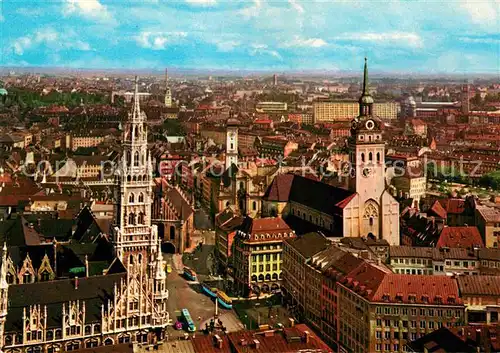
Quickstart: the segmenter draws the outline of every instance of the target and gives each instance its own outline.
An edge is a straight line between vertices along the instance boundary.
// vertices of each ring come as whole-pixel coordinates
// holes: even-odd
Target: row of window
[[[443,317],[445,313],[447,317],[461,317],[461,311],[459,310],[445,309],[447,310],[442,309],[412,308],[386,307],[376,307],[376,314],[395,315],[401,315],[405,316],[409,314],[412,316],[420,316],[439,317]],[[385,320],[386,323],[391,320]],[[380,322],[378,318],[377,324]]]
[[[257,265],[252,265],[252,273],[260,272],[264,272],[264,265],[259,265],[258,268],[258,272],[257,269]],[[280,270],[280,268],[279,263],[275,263],[273,264],[272,265],[272,271],[276,271]],[[266,264],[265,267],[265,271],[267,272],[271,271],[271,264]]]
[[[138,201],[139,203],[143,203],[144,201],[144,195],[141,191],[138,196]],[[129,203],[134,203],[135,201],[135,195],[134,193],[130,193],[129,196]]]
[[[273,261],[277,261],[281,259],[281,253],[275,253],[273,254],[266,254],[265,257],[265,261],[267,262],[271,261],[271,256]],[[264,260],[264,254],[254,255],[256,254],[252,255],[252,262],[263,262]]]
[[[266,274],[265,276],[262,274],[258,275],[252,275],[251,280],[253,282],[257,282],[274,280],[275,281],[283,279],[281,273],[278,274],[276,273],[271,274]]]

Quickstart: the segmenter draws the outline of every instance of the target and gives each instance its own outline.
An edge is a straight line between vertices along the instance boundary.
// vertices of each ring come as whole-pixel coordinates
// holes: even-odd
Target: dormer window
[[[414,294],[409,294],[408,296],[409,302],[414,303],[416,299],[416,295]]]
[[[447,300],[449,304],[454,304],[455,302],[455,297],[453,296],[448,296],[448,299]]]
[[[429,298],[428,295],[422,295],[422,301],[423,303],[427,303],[429,302]]]
[[[387,300],[388,302],[390,298],[389,294],[383,294],[382,299],[382,300],[387,302]]]

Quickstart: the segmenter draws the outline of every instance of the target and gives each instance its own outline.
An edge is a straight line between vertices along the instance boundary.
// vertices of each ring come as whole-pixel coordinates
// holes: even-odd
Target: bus
[[[184,274],[185,278],[186,278],[191,281],[197,281],[197,276],[195,271],[190,268],[186,266],[185,268],[184,266]]]
[[[187,326],[187,330],[191,332],[195,332],[196,330],[195,324],[194,323],[192,319],[188,310],[189,309],[182,309],[182,316]]]
[[[217,290],[217,300],[220,305],[221,306],[226,309],[231,310],[232,308],[232,299],[224,292],[219,290],[218,292]]]

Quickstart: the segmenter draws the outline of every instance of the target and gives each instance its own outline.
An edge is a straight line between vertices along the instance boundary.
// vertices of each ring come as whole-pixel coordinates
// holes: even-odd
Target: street
[[[211,298],[200,292],[200,285],[196,282],[189,282],[182,276],[183,270],[182,261],[180,255],[164,254],[166,262],[171,264],[172,268],[172,272],[168,276],[167,285],[169,292],[168,308],[171,318],[174,324],[180,314],[181,309],[186,308],[188,309],[194,322],[198,330],[205,328],[205,323],[210,322],[210,319],[214,317],[215,309],[215,304]],[[219,318],[227,329],[228,332],[237,331],[244,327],[232,310],[219,309]],[[173,338],[177,337],[184,336],[185,331],[181,330],[177,331],[169,327],[169,333]]]

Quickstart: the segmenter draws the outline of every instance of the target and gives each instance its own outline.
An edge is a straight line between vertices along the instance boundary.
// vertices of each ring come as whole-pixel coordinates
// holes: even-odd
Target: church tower
[[[168,72],[166,68],[165,70],[165,78],[166,88],[164,100],[164,103],[166,107],[172,107],[172,93],[170,88],[168,84]]]
[[[158,236],[156,226],[151,226],[152,182],[152,167],[151,158],[147,148],[147,130],[145,113],[140,109],[137,78],[136,77],[134,104],[124,128],[122,139],[123,152],[120,164],[120,171],[115,192],[116,206],[114,243],[117,257],[119,257],[126,267],[138,263],[147,264],[156,248]]]
[[[361,200],[368,200],[376,195],[380,196],[385,189],[385,144],[382,138],[382,121],[374,115],[373,109],[374,101],[369,92],[368,85],[368,76],[367,63],[365,58],[363,85],[362,95],[359,100],[359,107],[360,115],[351,122],[351,137],[349,141],[350,160],[352,167],[349,185],[349,189],[358,193]]]
[[[365,57],[362,94],[359,100],[359,109],[360,115],[351,122],[351,136],[348,141],[349,157],[351,166],[348,185],[350,190],[357,193],[359,198],[358,233],[361,236],[371,235],[388,240],[391,245],[399,245],[399,206],[397,202],[385,189],[385,143],[382,137],[383,122],[374,114],[374,101],[369,92],[368,83],[368,74],[367,61]]]
[[[225,168],[227,169],[233,164],[238,165],[238,131],[239,121],[231,116],[227,121],[226,138],[226,147]]]

